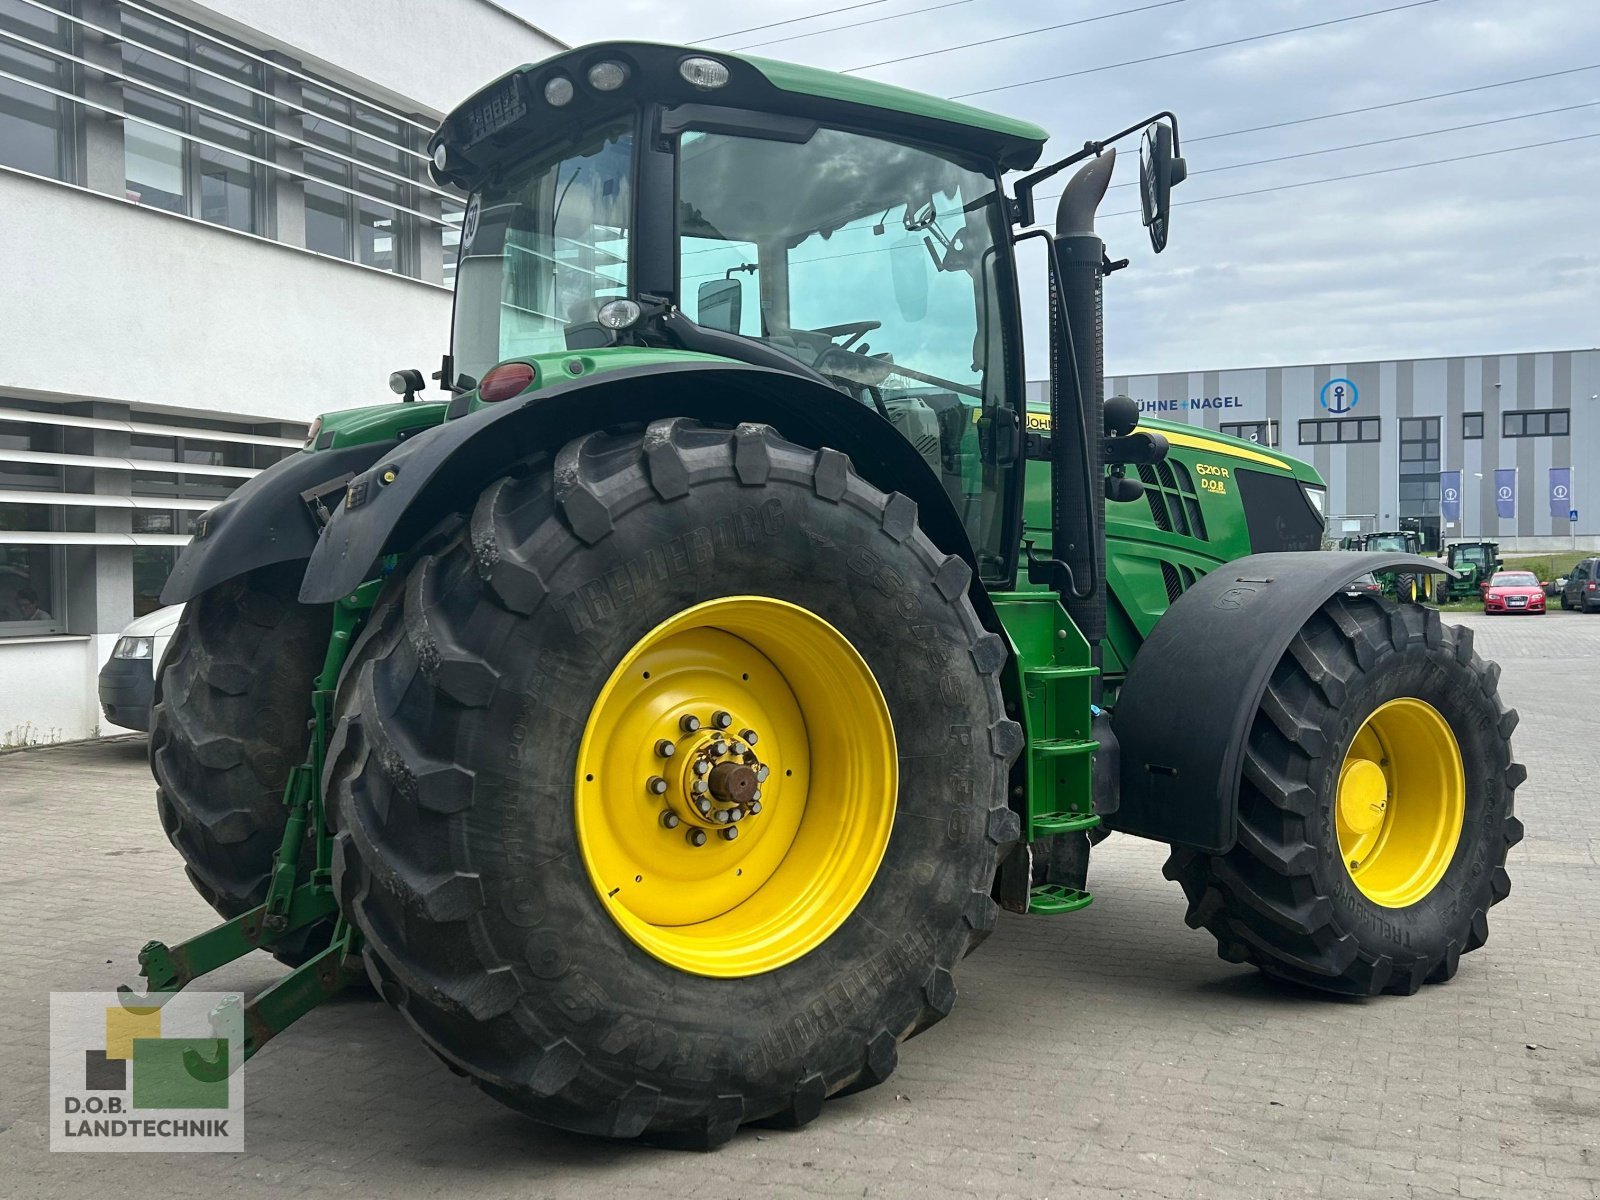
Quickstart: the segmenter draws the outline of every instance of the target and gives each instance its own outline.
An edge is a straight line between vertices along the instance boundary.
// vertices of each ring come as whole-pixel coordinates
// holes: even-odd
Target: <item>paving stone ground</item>
[[[156,822],[139,738],[0,756],[0,962],[11,983],[0,1019],[0,1197],[583,1196],[651,1200],[674,1196],[1157,1197],[1597,1197],[1600,1164],[1600,619],[1555,612],[1543,618],[1450,617],[1477,629],[1479,650],[1503,663],[1503,694],[1522,713],[1515,746],[1530,775],[1516,799],[1528,836],[1511,854],[1514,894],[1493,911],[1489,945],[1466,958],[1455,981],[1411,997],[1344,1003],[1280,989],[1216,957],[1209,936],[1185,928],[1179,891],[1160,877],[1163,848],[1117,836],[1096,853],[1092,908],[1063,918],[1010,917],[958,974],[960,999],[952,1018],[902,1049],[899,1072],[883,1088],[828,1103],[821,1118],[800,1132],[744,1131],[713,1156],[578,1139],[521,1120],[447,1072],[381,1003],[343,998],[313,1013],[250,1063],[244,1155],[49,1154],[46,1122],[48,993],[136,982],[135,952],[149,936],[178,940],[209,923]],[[280,970],[258,954],[216,975],[216,986],[255,991]]]

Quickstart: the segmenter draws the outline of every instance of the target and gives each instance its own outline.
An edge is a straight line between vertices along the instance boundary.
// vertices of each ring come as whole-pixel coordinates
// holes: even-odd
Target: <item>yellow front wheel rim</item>
[[[760,974],[796,960],[826,940],[859,904],[881,864],[893,825],[898,781],[895,737],[887,706],[866,661],[834,626],[802,607],[767,597],[740,596],[708,601],[688,608],[650,631],[621,659],[593,705],[577,761],[575,818],[578,843],[591,880],[610,915],[637,945],[663,962],[696,975],[730,978]]]
[[[1383,907],[1405,908],[1427,896],[1441,880],[1453,857],[1462,831],[1465,809],[1465,782],[1460,747],[1447,721],[1435,708],[1418,698],[1392,699],[1376,709],[1359,728],[1341,767],[1336,800],[1337,835],[1346,871],[1364,896]]]

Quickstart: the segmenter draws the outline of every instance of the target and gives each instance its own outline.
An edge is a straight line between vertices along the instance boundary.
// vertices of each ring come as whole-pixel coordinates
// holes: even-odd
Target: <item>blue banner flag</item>
[[[1446,521],[1453,522],[1460,520],[1461,504],[1461,471],[1442,471],[1440,477],[1440,494],[1442,518]]]
[[[1575,506],[1572,492],[1571,467],[1550,468],[1549,475],[1549,505],[1552,518],[1565,519],[1569,511]]]
[[[1517,474],[1516,468],[1496,469],[1494,473],[1495,499],[1497,516],[1502,519],[1510,519],[1515,517],[1515,509]]]

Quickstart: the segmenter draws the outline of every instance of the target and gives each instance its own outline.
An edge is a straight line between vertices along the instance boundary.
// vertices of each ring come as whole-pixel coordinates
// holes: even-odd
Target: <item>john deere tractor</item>
[[[1432,595],[1431,575],[1406,566],[1395,569],[1380,570],[1374,573],[1384,594],[1407,604],[1419,604]],[[1423,547],[1421,535],[1415,531],[1404,530],[1371,533],[1344,539],[1341,544],[1349,549],[1369,553],[1387,553],[1402,552],[1413,557],[1422,555]],[[1431,570],[1438,573],[1438,566],[1435,562]]]
[[[255,948],[294,968],[246,1008],[246,1055],[337,989],[366,980],[449,1066],[513,1108],[569,1130],[708,1147],[750,1122],[802,1125],[835,1097],[888,1079],[901,1043],[951,1012],[960,961],[994,929],[999,911],[1060,915],[1087,906],[1090,835],[1109,828],[1171,844],[1166,871],[1227,960],[1347,997],[1418,992],[1486,940],[1488,908],[1507,894],[1506,850],[1518,839],[1508,713],[1470,636],[1420,608],[1344,597],[1342,585],[1370,569],[1438,570],[1412,553],[1320,554],[1322,483],[1308,466],[1242,441],[1140,419],[1134,401],[1102,396],[1101,285],[1117,269],[1094,226],[1123,138],[1139,136],[1143,220],[1159,252],[1183,168],[1176,118],[1165,112],[1035,170],[1048,135],[1035,125],[861,79],[729,53],[605,42],[509,72],[451,112],[429,144],[435,179],[468,192],[442,400],[418,400],[419,373],[396,373],[403,402],[322,415],[303,448],[203,516],[163,598],[188,604],[160,676],[151,749],[162,822],[223,924],[182,944],[149,943],[140,960],[154,999]],[[1019,249],[1047,272],[1049,411],[1026,410]],[[1040,183],[1074,166],[1048,230],[1033,230]]]

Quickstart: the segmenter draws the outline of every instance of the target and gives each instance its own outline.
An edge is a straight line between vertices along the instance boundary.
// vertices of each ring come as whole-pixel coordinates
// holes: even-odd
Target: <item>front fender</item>
[[[257,474],[199,519],[194,538],[183,550],[160,595],[162,605],[182,604],[221,583],[262,566],[310,557],[318,542],[319,527],[301,494],[334,488],[340,479],[365,469],[397,443],[389,440],[321,451],[295,453]]]
[[[917,502],[923,531],[945,552],[961,554],[976,569],[974,555],[961,520],[939,480],[917,451],[874,411],[835,390],[789,372],[732,362],[699,361],[620,369],[569,380],[466,415],[402,443],[351,481],[344,505],[325,529],[305,573],[300,598],[309,604],[330,602],[368,578],[381,555],[405,551],[444,515],[469,510],[483,488],[520,461],[540,452],[553,453],[573,437],[598,429],[681,415],[716,424],[768,423],[793,442],[813,448],[832,447],[849,455],[859,473],[882,489],[901,491]]]
[[[1225,563],[1205,575],[1174,602],[1139,648],[1117,698],[1113,726],[1121,750],[1121,806],[1104,823],[1117,830],[1219,854],[1233,847],[1244,745],[1271,674],[1300,628],[1330,597],[1363,573],[1405,567],[1428,573],[1450,573],[1440,563],[1402,552],[1265,552]]]

